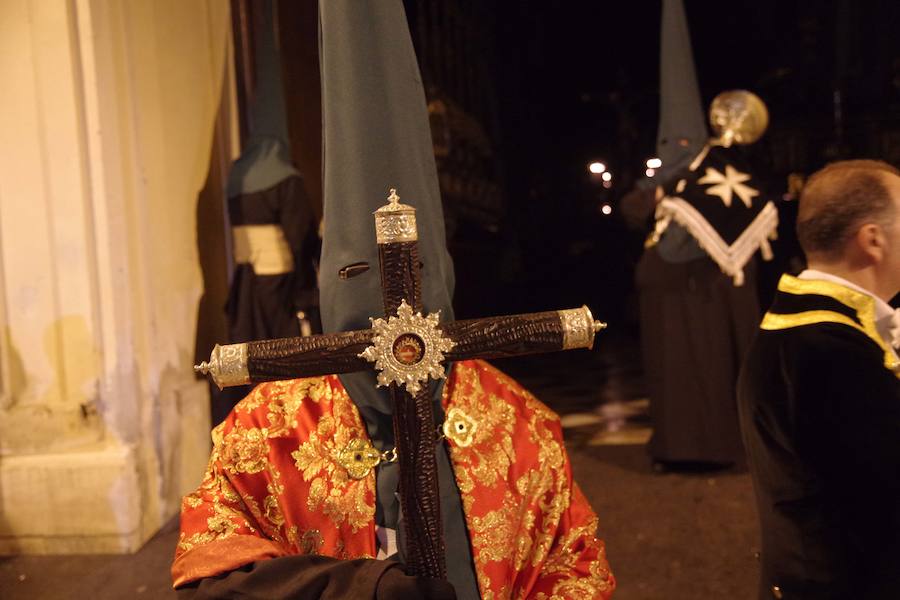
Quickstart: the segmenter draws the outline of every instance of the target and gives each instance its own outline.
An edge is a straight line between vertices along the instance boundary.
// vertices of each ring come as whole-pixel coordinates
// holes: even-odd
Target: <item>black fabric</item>
[[[706,252],[702,249],[694,237],[683,227],[672,221],[662,235],[655,248],[661,258],[669,263],[685,263],[708,256]]]
[[[665,189],[666,196],[681,198],[697,210],[716,231],[727,245],[733,244],[754,220],[769,201],[763,189],[763,182],[754,176],[742,148],[734,146],[728,148],[713,146],[696,171],[684,171],[681,178],[675,177]],[[724,175],[729,165],[741,173],[750,175],[750,179],[742,183],[760,193],[752,199],[750,207],[746,206],[736,193],[732,195],[730,206],[726,206],[720,196],[708,194],[707,191],[716,184],[697,182],[707,174],[707,169],[712,168]],[[682,178],[687,182],[684,189],[680,194],[674,188]]]
[[[310,316],[313,329],[317,331],[318,294],[316,284],[315,262],[318,258],[318,237],[313,214],[301,177],[292,176],[267,189],[234,197],[228,199],[229,218],[232,226],[274,224],[281,226],[293,257],[294,268],[293,272],[277,275],[258,275],[251,264],[236,264],[226,307],[232,343],[301,335],[296,312],[303,311]]]
[[[663,261],[654,247],[645,252],[638,264],[636,277],[639,294],[643,363],[649,395],[653,434],[647,448],[654,459],[663,462],[694,462],[727,464],[740,462],[743,457],[734,391],[739,367],[758,324],[759,310],[755,287],[755,262],[747,263],[745,286],[738,287],[707,257],[676,264]]]
[[[855,309],[845,305],[832,297],[810,294],[798,294],[778,293],[775,297],[769,312],[780,314],[787,314],[818,310],[825,310],[841,314],[861,325],[861,321]]]
[[[221,600],[230,599],[263,600],[391,600],[407,598],[438,600],[456,600],[456,595],[451,584],[443,580],[406,576],[398,563],[371,559],[341,560],[321,556],[303,555],[283,557],[257,562],[218,577],[207,578],[177,589],[178,600]]]
[[[868,337],[849,326],[823,323],[773,331],[760,330],[752,345],[739,380],[738,393],[742,431],[755,488],[762,535],[760,598],[771,598],[771,586],[779,586],[787,599],[900,599],[900,383],[899,379],[885,367],[883,351]],[[775,302],[785,302],[781,291]]]

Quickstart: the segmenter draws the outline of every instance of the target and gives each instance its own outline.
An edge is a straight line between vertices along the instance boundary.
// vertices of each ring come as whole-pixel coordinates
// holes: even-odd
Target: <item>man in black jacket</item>
[[[900,598],[900,367],[896,347],[900,341],[900,318],[887,302],[900,290],[900,171],[879,161],[848,161],[831,164],[811,177],[800,198],[797,231],[810,267],[797,277],[782,276],[774,303],[765,316],[737,383],[741,426],[756,493],[762,531],[760,598],[847,599]]]

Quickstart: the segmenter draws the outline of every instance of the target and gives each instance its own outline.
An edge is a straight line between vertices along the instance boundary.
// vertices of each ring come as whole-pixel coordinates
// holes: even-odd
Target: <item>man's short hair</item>
[[[797,233],[800,244],[806,254],[819,254],[832,255],[839,254],[858,227],[868,222],[873,222],[887,227],[894,217],[894,208],[890,192],[885,182],[885,174],[900,176],[900,170],[882,161],[872,160],[848,160],[831,163],[811,176],[801,192],[797,222]]]

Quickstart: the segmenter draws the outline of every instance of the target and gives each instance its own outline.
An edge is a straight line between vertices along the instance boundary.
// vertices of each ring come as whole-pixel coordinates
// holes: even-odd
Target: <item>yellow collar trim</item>
[[[778,290],[794,295],[818,295],[830,297],[847,306],[856,310],[861,320],[865,314],[869,314],[873,323],[875,314],[875,299],[869,295],[831,281],[809,279],[811,280],[801,279],[786,274],[781,277],[778,286]]]
[[[834,323],[848,326],[859,331],[875,342],[884,353],[884,365],[900,377],[900,361],[878,332],[875,322],[875,301],[871,296],[830,281],[818,280],[802,280],[789,275],[783,275],[778,284],[778,291],[795,295],[816,295],[827,296],[855,310],[860,323],[840,313],[826,310],[817,310],[788,314],[766,313],[760,326],[763,330],[777,330],[821,323]]]

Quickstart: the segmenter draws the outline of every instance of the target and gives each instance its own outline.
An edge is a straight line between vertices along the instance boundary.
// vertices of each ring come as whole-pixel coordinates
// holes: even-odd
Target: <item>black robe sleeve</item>
[[[205,578],[176,589],[178,600],[206,600],[239,598],[243,600],[360,600],[365,599],[382,600],[408,598],[435,600],[456,600],[456,594],[451,584],[445,580],[407,576],[398,562],[369,559],[342,560],[325,556],[297,555],[256,562],[217,577]]]

